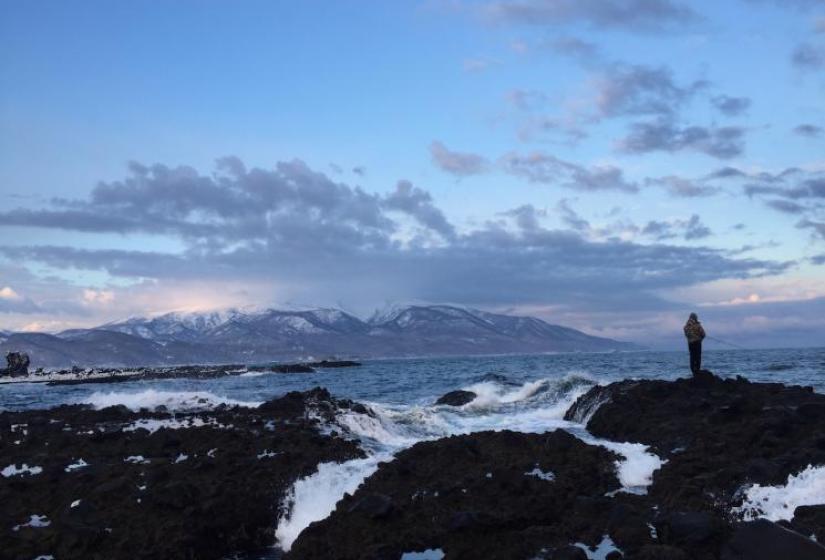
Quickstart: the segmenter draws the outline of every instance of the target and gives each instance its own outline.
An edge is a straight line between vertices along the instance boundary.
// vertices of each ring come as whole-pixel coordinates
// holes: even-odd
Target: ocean
[[[47,408],[66,403],[89,403],[99,407],[122,403],[134,409],[164,405],[171,410],[205,409],[223,402],[251,406],[294,390],[304,390],[317,386],[326,387],[334,396],[366,403],[375,413],[374,417],[343,413],[337,419],[338,428],[342,426],[368,450],[369,457],[339,464],[320,464],[316,473],[295,483],[277,530],[278,544],[287,550],[304,527],[328,515],[345,492],[352,493],[362,481],[396,453],[420,441],[473,432],[506,429],[525,432],[543,432],[562,427],[586,441],[612,449],[625,458],[618,466],[619,480],[627,492],[644,492],[662,462],[643,445],[599,440],[583,429],[586,418],[574,423],[563,420],[566,409],[591,386],[626,379],[671,379],[689,375],[687,352],[631,352],[370,360],[360,367],[322,370],[309,374],[282,374],[253,372],[237,376],[202,380],[184,379],[125,382],[113,385],[97,384],[53,386],[42,384],[0,384],[0,410]],[[753,381],[812,386],[816,392],[825,393],[825,348],[759,350],[706,350],[702,365],[722,377],[743,376]],[[477,393],[476,399],[464,407],[435,406],[436,398],[458,388]]]

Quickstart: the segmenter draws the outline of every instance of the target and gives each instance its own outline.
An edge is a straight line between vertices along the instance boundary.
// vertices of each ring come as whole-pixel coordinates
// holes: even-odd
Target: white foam
[[[532,471],[524,472],[525,476],[531,476],[536,477],[542,480],[549,481],[555,481],[555,474],[550,471],[543,471],[536,466]]]
[[[74,463],[67,465],[64,470],[66,472],[71,472],[90,466],[84,459],[80,458]]]
[[[617,442],[594,437],[586,431],[572,430],[570,432],[586,443],[603,447],[620,455],[625,458],[616,461],[617,476],[622,486],[622,491],[637,494],[646,494],[648,486],[652,485],[654,472],[662,467],[667,461],[650,452],[648,446],[639,443]]]
[[[151,433],[155,432],[162,428],[169,429],[179,429],[192,428],[204,426],[209,426],[226,429],[232,427],[227,425],[219,424],[215,418],[204,419],[200,417],[190,417],[192,418],[177,419],[173,418],[167,419],[139,419],[131,424],[124,426],[123,431],[126,432],[135,431],[139,429],[144,429]]]
[[[151,462],[141,455],[135,455],[133,456],[129,456],[124,459],[124,462],[135,464],[147,464]]]
[[[794,510],[800,506],[821,505],[825,504],[825,466],[810,466],[796,475],[789,475],[786,484],[781,486],[762,486],[758,484],[749,487],[745,492],[745,498],[741,506],[734,509],[734,513],[741,515],[746,520],[752,520],[758,518],[764,518],[775,522],[781,520],[791,520],[794,515]]]
[[[441,560],[446,556],[441,548],[437,549],[429,549],[419,552],[407,552],[403,553],[400,560]]]
[[[8,466],[1,471],[0,472],[5,478],[22,475],[22,474],[35,475],[39,474],[44,470],[39,466],[29,466],[24,462],[20,468],[19,468],[14,464]]]
[[[22,528],[28,527],[35,528],[44,528],[50,526],[51,523],[45,515],[35,515],[30,515],[30,520],[26,523],[14,526],[12,529],[15,532],[19,531]]]
[[[153,409],[164,405],[168,410],[187,411],[192,411],[212,409],[221,404],[232,406],[255,407],[260,406],[261,402],[250,402],[234,400],[207,392],[171,392],[149,389],[139,392],[113,392],[107,393],[97,392],[85,397],[79,402],[91,404],[95,409],[102,409],[110,406],[123,405],[135,411],[142,408]]]
[[[604,535],[602,540],[596,548],[592,549],[581,543],[576,543],[575,545],[583,550],[589,560],[605,560],[608,554],[614,551],[622,552],[620,551],[612,540],[609,535]]]
[[[547,379],[541,379],[535,381],[527,382],[516,388],[512,388],[493,382],[481,382],[466,387],[466,390],[477,394],[476,398],[464,407],[469,409],[478,408],[482,409],[489,408],[494,408],[506,404],[510,404],[526,400],[533,396],[549,384]]]
[[[180,453],[174,461],[175,465],[176,464],[186,461],[189,457],[188,455],[181,453]]]
[[[276,537],[279,544],[284,551],[289,551],[293,543],[299,535],[310,523],[324,519],[333,511],[337,502],[347,493],[352,494],[365,479],[377,470],[379,463],[392,457],[388,454],[378,454],[366,458],[353,460],[342,463],[320,463],[317,472],[296,482],[285,501],[286,511],[279,520]]]

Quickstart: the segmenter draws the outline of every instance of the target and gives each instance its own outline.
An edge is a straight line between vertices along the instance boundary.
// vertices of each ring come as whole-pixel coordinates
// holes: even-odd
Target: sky
[[[683,344],[681,327],[689,311],[698,312],[709,333],[733,344],[762,347],[823,345],[825,329],[825,0],[457,0],[328,2],[198,1],[0,0],[0,330],[54,331],[173,311],[336,306],[363,317],[390,304],[445,303],[538,317],[595,334],[665,348]]]

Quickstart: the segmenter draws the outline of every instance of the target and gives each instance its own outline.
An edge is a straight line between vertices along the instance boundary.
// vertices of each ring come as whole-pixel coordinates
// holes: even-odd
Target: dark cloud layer
[[[645,153],[661,151],[667,152],[696,151],[720,159],[730,159],[740,155],[744,152],[745,128],[732,126],[720,127],[709,127],[695,126],[681,127],[666,118],[650,122],[641,122],[631,125],[630,132],[627,136],[618,142],[619,149],[628,153]]]
[[[348,298],[416,298],[472,304],[563,302],[587,295],[589,305],[597,306],[609,299],[598,294],[622,293],[621,301],[609,305],[638,306],[650,301],[651,291],[728,278],[749,278],[783,273],[792,263],[734,258],[711,248],[637,243],[615,239],[593,242],[575,231],[543,228],[544,211],[524,206],[508,213],[512,225],[494,220],[472,231],[459,232],[435,205],[429,193],[403,180],[387,195],[376,195],[332,180],[297,160],[279,163],[273,170],[247,169],[237,158],[222,159],[218,172],[202,176],[190,168],[133,165],[129,178],[99,185],[85,200],[57,201],[50,209],[10,211],[0,215],[0,224],[37,226],[77,231],[160,233],[183,241],[187,249],[180,253],[86,249],[58,246],[3,246],[0,255],[19,262],[39,262],[56,268],[104,271],[115,277],[181,280],[264,280],[313,294],[334,294],[344,300]],[[513,156],[513,173],[535,174],[536,181],[558,180],[584,190],[633,187],[611,169],[588,169],[541,155],[524,159]],[[700,239],[708,234],[696,216],[683,225],[680,235],[687,239]]]

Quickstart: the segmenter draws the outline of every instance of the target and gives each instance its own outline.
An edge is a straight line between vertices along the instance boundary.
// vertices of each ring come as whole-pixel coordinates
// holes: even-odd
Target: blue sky
[[[825,333],[825,115],[825,4],[822,0],[698,2],[671,0],[556,0],[384,2],[1,2],[0,17],[0,329],[51,330],[162,311],[250,305],[340,305],[361,315],[392,301],[433,301],[532,314],[592,332],[664,346],[676,343],[684,312],[697,308],[727,337],[760,345],[815,344]],[[226,155],[241,166],[215,163]]]

